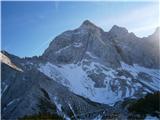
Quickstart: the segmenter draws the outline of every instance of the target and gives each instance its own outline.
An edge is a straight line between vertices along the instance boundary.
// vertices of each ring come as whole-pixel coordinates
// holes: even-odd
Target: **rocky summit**
[[[160,91],[160,57],[159,53],[160,49],[159,42],[160,42],[159,33],[159,27],[151,36],[140,38],[133,33],[129,33],[127,29],[116,25],[113,26],[110,31],[106,32],[102,29],[92,23],[88,20],[85,20],[77,29],[66,31],[55,38],[41,56],[37,57],[37,56],[32,57],[20,58],[5,51],[1,51],[1,67],[2,71],[1,86],[2,89],[1,94],[2,101],[1,110],[3,119],[20,119],[24,117],[39,114],[47,114],[49,113],[59,117],[59,119],[115,119],[127,119],[126,115],[127,111],[120,105],[125,101],[131,99],[140,99],[148,93],[152,93],[156,91]]]

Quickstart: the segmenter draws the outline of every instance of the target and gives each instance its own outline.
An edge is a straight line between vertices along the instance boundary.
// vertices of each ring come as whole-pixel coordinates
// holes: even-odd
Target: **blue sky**
[[[21,57],[28,56],[41,55],[48,46],[50,42],[54,39],[54,37],[67,30],[75,29],[80,26],[83,21],[87,19],[91,21],[102,28],[106,31],[109,31],[114,24],[119,26],[126,27],[130,32],[134,32],[139,37],[147,36],[153,33],[156,27],[159,26],[159,15],[158,11],[159,7],[159,2],[55,2],[52,1],[48,2],[35,2],[31,1],[26,2],[22,1],[20,2],[2,2],[1,10],[2,10],[1,16],[2,32],[1,30],[2,38],[2,49],[3,49],[13,54],[17,55]]]

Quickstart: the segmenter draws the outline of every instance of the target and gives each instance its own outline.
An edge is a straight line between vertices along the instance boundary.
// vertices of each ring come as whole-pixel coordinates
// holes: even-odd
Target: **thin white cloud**
[[[134,32],[136,32],[134,33],[138,32],[151,30],[155,29],[159,26],[155,25],[150,25],[148,26],[144,26],[136,28],[134,28],[129,31]]]
[[[127,11],[129,12],[122,13],[117,16],[115,16],[112,18],[110,20],[111,24],[112,22],[122,25],[129,24],[137,22],[137,23],[146,21],[151,18],[156,17],[157,17],[158,20],[158,7],[154,5],[148,5],[148,6],[137,8]],[[158,21],[157,19],[157,23],[158,25]]]
[[[156,25],[147,25],[145,26],[134,28],[128,31],[131,32],[132,32],[136,34],[137,36],[142,37],[147,37],[149,35],[153,34],[154,31],[155,33],[155,31],[158,26]]]
[[[54,1],[54,6],[56,11],[58,11],[59,7],[59,3],[60,5],[59,1]]]
[[[143,20],[147,20],[149,18],[155,17],[155,13],[156,14],[154,6],[147,6],[147,7],[136,9],[132,11],[130,11],[126,14],[122,16],[119,16],[119,18],[123,18],[118,21],[119,22],[122,24],[126,24],[136,22],[143,22]]]
[[[105,28],[109,28],[116,24],[117,25],[124,27],[125,27],[131,32],[133,32],[139,36],[146,36],[148,35],[146,34],[151,34],[156,27],[160,26],[160,21],[159,23],[160,17],[159,12],[159,8],[158,4],[149,4],[149,5],[141,7],[142,6],[133,9],[133,8],[127,11],[122,13],[120,11],[120,14],[108,17],[107,15],[106,18],[102,20],[99,20],[100,26],[103,26],[104,30]],[[147,31],[146,33],[144,32]],[[150,29],[150,33],[149,32]]]

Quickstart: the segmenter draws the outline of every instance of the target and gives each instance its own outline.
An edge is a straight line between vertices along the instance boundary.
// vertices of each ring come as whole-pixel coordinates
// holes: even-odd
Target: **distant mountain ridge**
[[[19,118],[28,115],[46,112],[60,116],[66,119],[79,119],[77,118],[86,119],[96,119],[101,118],[106,119],[108,115],[116,113],[121,119],[126,118],[125,112],[127,112],[117,105],[126,99],[137,99],[143,97],[145,94],[160,91],[159,83],[160,85],[160,58],[159,53],[160,49],[159,44],[159,27],[151,36],[140,38],[131,33],[125,28],[114,25],[109,32],[105,32],[105,31],[88,20],[86,20],[76,29],[64,32],[55,38],[41,56],[28,58],[20,58],[1,50],[2,76],[2,118],[7,119]]]

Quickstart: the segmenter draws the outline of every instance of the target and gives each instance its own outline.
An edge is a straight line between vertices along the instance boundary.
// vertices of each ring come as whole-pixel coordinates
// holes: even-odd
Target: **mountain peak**
[[[81,24],[84,25],[95,25],[93,23],[88,20],[86,20]]]
[[[157,27],[154,33],[157,34],[159,34],[160,32],[160,27]]]
[[[91,30],[93,30],[96,31],[94,30],[99,31],[104,31],[99,27],[97,26],[93,23],[88,20],[85,20],[81,25],[79,28],[82,29]]]
[[[114,25],[109,32],[115,34],[127,34],[128,32],[128,30],[126,28],[115,25]]]
[[[157,39],[155,39],[159,41],[160,29],[160,27],[156,27],[156,28],[152,35],[149,36],[152,37],[158,38]]]
[[[88,27],[86,28],[90,27],[88,28],[93,27],[98,28],[95,24],[88,20],[85,20],[81,25],[80,27]]]

